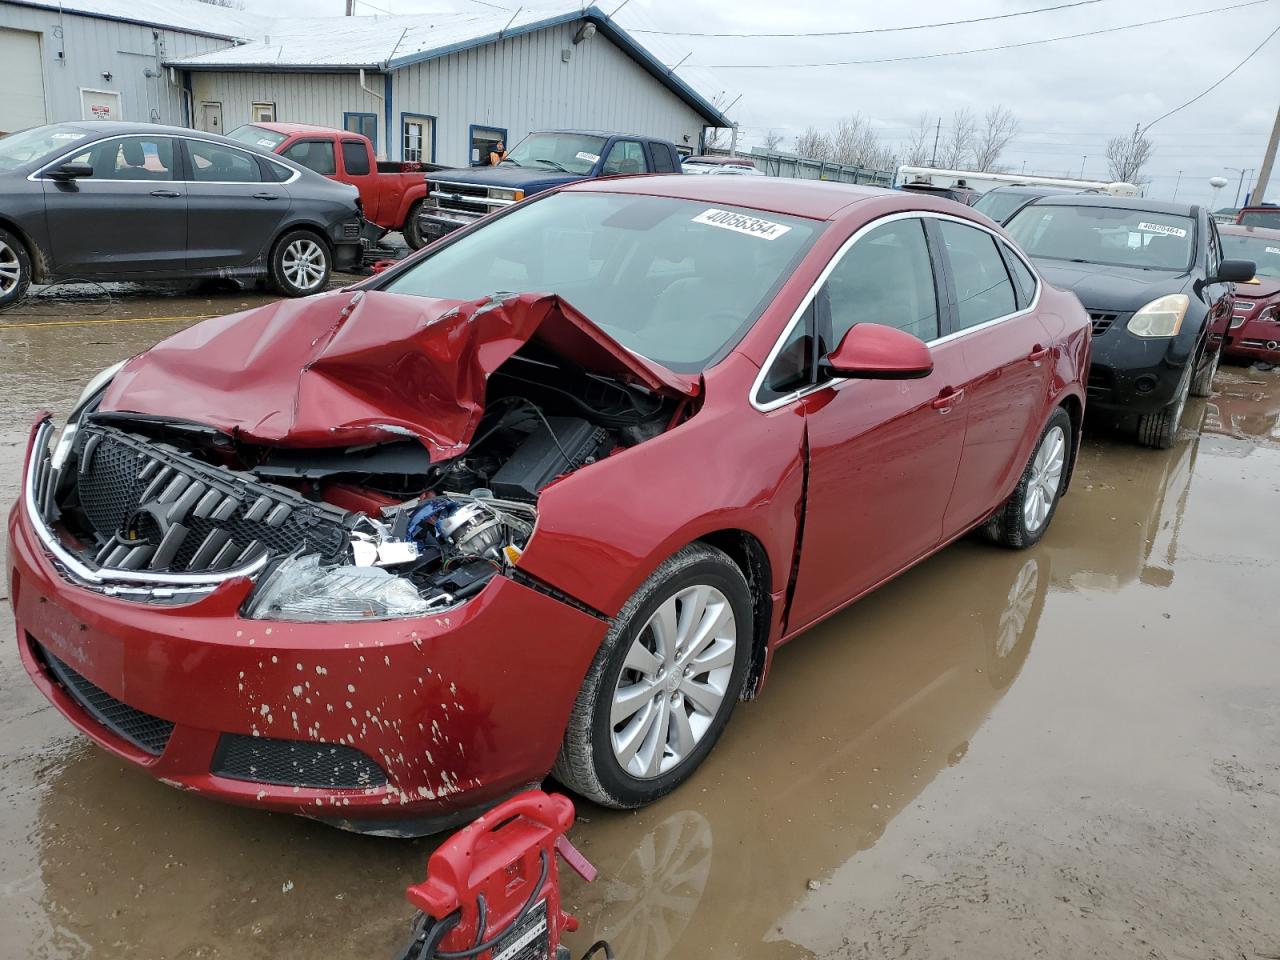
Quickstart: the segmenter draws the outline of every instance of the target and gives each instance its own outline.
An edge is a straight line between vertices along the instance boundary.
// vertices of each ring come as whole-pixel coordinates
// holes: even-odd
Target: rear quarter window
[[[343,140],[341,145],[344,167],[347,175],[356,176],[366,175],[370,173],[370,167],[367,148],[363,142]]]

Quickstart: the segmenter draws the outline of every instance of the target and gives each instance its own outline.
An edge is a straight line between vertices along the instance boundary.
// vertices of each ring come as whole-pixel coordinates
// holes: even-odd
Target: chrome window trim
[[[255,183],[282,186],[293,183],[302,176],[301,172],[278,160],[234,144],[228,144],[206,138],[176,133],[163,133],[155,136],[191,142],[207,143],[239,151],[255,158],[260,156],[290,171],[292,176],[286,181],[230,181],[184,180],[176,179],[165,181],[83,178],[86,182],[109,183],[158,183],[238,185],[246,183]],[[42,182],[49,178],[44,176],[47,172],[88,147],[92,147],[115,140],[149,136],[145,133],[134,132],[107,136],[86,142],[82,141],[73,149],[40,167],[25,178],[30,182]]]
[[[888,223],[914,218],[951,221],[986,232],[1015,255],[1031,274],[1035,282],[1034,295],[1027,306],[1012,313],[927,341],[928,347],[942,345],[1032,312],[1038,307],[1043,282],[1030,260],[1013,244],[994,230],[977,222],[949,214],[931,211],[911,210],[886,215],[863,225],[841,245],[802,299],[767,356],[750,388],[749,401],[753,408],[762,413],[778,409],[839,382],[839,378],[831,378],[768,401],[760,401],[759,396],[768,373],[791,333],[833,271],[851,247],[870,231]],[[1015,282],[1009,277],[1011,289]]]
[[[47,525],[35,499],[36,476],[41,463],[49,458],[48,442],[53,430],[52,418],[46,417],[39,426],[31,448],[22,495],[27,516],[44,548],[72,579],[86,586],[112,590],[112,584],[128,584],[164,588],[181,588],[191,592],[211,590],[223,581],[238,577],[253,577],[265,567],[268,559],[267,554],[240,567],[205,574],[165,573],[107,568],[96,570],[89,567],[64,548]]]

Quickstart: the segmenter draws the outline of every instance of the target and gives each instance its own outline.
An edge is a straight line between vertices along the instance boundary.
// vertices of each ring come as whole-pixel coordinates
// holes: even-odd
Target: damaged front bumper
[[[70,721],[104,748],[170,785],[233,802],[330,820],[351,828],[397,833],[427,832],[452,815],[481,806],[546,775],[555,758],[570,708],[607,625],[598,618],[505,576],[495,576],[467,603],[442,613],[406,619],[348,623],[271,622],[244,618],[241,612],[259,571],[250,564],[211,573],[158,575],[148,571],[98,570],[56,544],[39,511],[50,426],[46,417],[33,428],[22,497],[10,513],[7,575],[22,660],[37,687]]]

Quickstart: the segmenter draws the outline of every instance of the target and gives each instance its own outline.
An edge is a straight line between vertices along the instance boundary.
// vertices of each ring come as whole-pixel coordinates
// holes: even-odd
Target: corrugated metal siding
[[[222,102],[224,130],[229,131],[250,121],[253,102],[270,102],[276,104],[277,121],[314,124],[342,128],[344,112],[375,113],[378,119],[378,141],[381,150],[385,139],[383,104],[381,100],[360,89],[358,75],[354,73],[325,74],[319,73],[245,73],[192,71],[192,88],[198,118],[201,101]],[[381,94],[384,89],[384,76],[366,74],[366,85]]]
[[[703,121],[697,113],[601,34],[573,47],[574,25],[551,28],[401,69],[393,74],[393,119],[398,126],[402,111],[436,116],[437,163],[467,165],[470,124],[507,128],[509,145],[513,145],[531,130],[559,127],[630,132],[661,137],[696,150]],[[561,62],[561,50],[571,48],[570,62]],[[397,134],[392,155],[398,157],[400,146]]]
[[[195,55],[228,46],[225,41],[178,32],[33,8],[0,2],[0,26],[40,33],[48,122],[82,120],[80,88],[115,91],[121,95],[122,120],[184,124],[180,74],[175,84],[160,64],[165,58]],[[148,79],[143,73],[149,68],[162,74]],[[53,32],[61,26],[61,39]],[[111,80],[104,79],[103,73],[111,73]]]

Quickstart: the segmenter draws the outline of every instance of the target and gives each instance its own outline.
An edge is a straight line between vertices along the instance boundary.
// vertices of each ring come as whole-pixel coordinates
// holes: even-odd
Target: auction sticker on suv
[[[1187,236],[1187,229],[1169,225],[1141,222],[1137,225],[1139,230],[1152,233],[1183,238]]]
[[[709,225],[769,240],[775,239],[790,231],[790,226],[730,211],[711,208],[693,218],[693,222]]]

